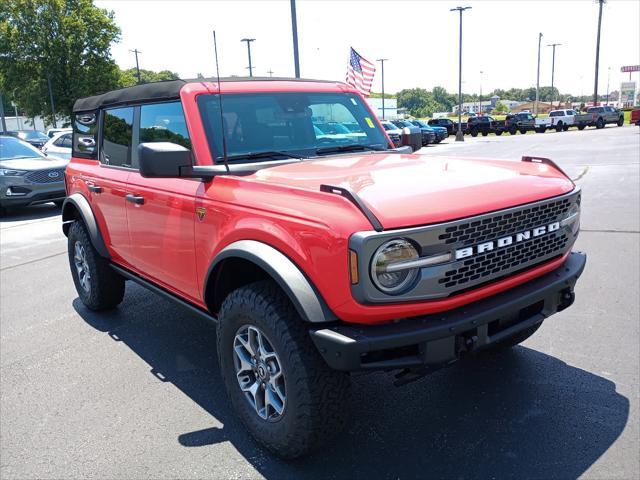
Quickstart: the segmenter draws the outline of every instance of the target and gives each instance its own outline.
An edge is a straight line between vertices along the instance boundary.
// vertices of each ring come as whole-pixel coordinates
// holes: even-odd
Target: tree
[[[51,81],[57,115],[70,116],[73,104],[77,98],[110,90],[119,87],[121,83],[120,70],[111,58],[110,47],[112,43],[119,40],[120,30],[115,23],[113,12],[94,6],[90,0],[4,0],[0,6],[0,89],[21,107],[28,116],[42,115],[51,120],[51,107],[49,103],[48,77]]]
[[[501,113],[507,113],[509,110],[507,106],[502,102],[501,101],[497,101],[495,105],[494,109],[492,113],[500,114]]]
[[[141,83],[147,83],[166,80],[175,80],[180,78],[177,73],[167,70],[156,72],[150,70],[140,69]],[[120,72],[120,80],[119,82],[121,87],[125,87],[132,86],[137,84],[137,71],[134,67]]]

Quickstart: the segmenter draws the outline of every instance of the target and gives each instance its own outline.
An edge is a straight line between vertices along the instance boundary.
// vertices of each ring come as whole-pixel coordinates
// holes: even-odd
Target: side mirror
[[[192,158],[191,151],[180,145],[168,142],[159,142],[155,143],[142,143],[138,146],[139,164],[139,170],[142,177],[149,178],[165,178],[178,177],[182,176],[182,169],[192,169]]]

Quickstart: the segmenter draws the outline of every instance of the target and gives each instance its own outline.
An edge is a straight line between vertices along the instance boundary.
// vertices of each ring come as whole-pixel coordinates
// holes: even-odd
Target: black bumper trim
[[[555,270],[524,284],[493,296],[456,309],[436,314],[399,320],[388,324],[372,326],[355,324],[342,324],[326,328],[310,330],[311,338],[328,365],[334,369],[350,371],[394,369],[446,364],[456,360],[465,351],[481,349],[543,321],[547,317],[571,305],[574,298],[573,289],[586,264],[586,253],[572,252],[564,263]]]

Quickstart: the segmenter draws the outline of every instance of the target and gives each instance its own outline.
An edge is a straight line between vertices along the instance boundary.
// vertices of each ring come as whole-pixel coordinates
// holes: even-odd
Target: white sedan
[[[72,148],[72,129],[56,132],[53,137],[42,147],[42,152],[49,156],[53,156],[67,160],[70,160]]]

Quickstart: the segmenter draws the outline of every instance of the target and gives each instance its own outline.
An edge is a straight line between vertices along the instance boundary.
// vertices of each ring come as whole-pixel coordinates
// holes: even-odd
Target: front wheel
[[[618,126],[621,127],[623,126],[624,122],[624,118],[622,117],[620,117],[617,123]]]
[[[601,118],[599,118],[596,123],[596,128],[599,129],[605,128],[604,127],[605,125],[603,119]]]
[[[516,135],[517,131],[516,129],[510,129],[509,131],[510,135]]]
[[[584,130],[586,126],[587,125],[580,124],[582,125],[578,125],[578,130]]]
[[[473,131],[472,129],[470,133],[472,137],[477,137],[478,133],[478,131],[474,129]]]
[[[276,284],[270,281],[262,281],[238,288],[223,301],[217,326],[217,348],[222,378],[234,410],[254,438],[268,449],[284,458],[294,458],[305,454],[324,443],[343,429],[348,417],[351,387],[349,375],[329,368],[316,350],[302,321],[288,299]]]
[[[102,310],[115,308],[123,300],[125,289],[125,279],[113,270],[109,265],[108,260],[102,257],[93,246],[86,228],[82,222],[76,220],[71,226],[68,233],[68,256],[72,277],[79,297],[83,304],[92,310]]]
[[[527,130],[525,129],[520,129],[520,133],[524,135],[525,134],[527,133]]]
[[[494,132],[496,133],[495,134],[498,136],[502,135],[503,131],[502,130],[498,130]]]

